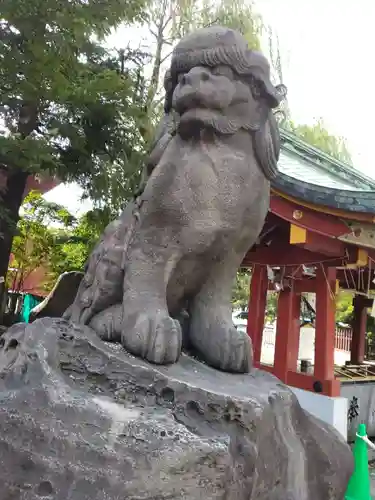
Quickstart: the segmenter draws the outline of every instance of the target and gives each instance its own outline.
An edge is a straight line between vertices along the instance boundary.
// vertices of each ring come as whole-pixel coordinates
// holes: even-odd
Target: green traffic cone
[[[371,500],[370,489],[370,479],[368,461],[368,451],[367,444],[360,436],[367,437],[365,424],[359,424],[356,438],[353,452],[354,454],[354,471],[349,482],[345,497],[345,500]]]

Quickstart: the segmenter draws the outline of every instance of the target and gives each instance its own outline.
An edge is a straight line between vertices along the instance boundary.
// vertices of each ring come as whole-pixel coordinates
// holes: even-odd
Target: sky
[[[271,26],[278,34],[282,59],[284,82],[288,89],[288,101],[293,120],[298,123],[312,124],[315,119],[323,118],[325,124],[330,133],[345,137],[355,167],[368,176],[375,178],[374,141],[375,100],[372,95],[371,79],[374,73],[375,29],[375,0],[286,0],[256,0],[256,7],[262,16],[265,23]],[[80,205],[80,191],[79,186],[69,186],[59,186],[47,194],[48,199],[65,205],[74,213],[83,213],[91,207],[90,202]],[[119,49],[126,46],[128,42],[149,44],[146,29],[120,29],[109,38],[108,45]]]

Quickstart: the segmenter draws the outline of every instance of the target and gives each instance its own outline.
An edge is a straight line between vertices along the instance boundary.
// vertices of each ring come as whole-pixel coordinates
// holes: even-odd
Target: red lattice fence
[[[352,335],[352,328],[338,327],[336,328],[335,341],[335,348],[344,351],[349,352],[351,351]]]

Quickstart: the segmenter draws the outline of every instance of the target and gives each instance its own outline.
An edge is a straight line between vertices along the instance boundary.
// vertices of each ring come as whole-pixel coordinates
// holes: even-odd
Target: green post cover
[[[21,314],[21,321],[27,323],[29,322],[30,313],[33,308],[39,303],[39,300],[34,297],[33,295],[27,294],[24,297],[24,299]]]
[[[370,479],[368,461],[368,450],[366,442],[358,436],[366,436],[366,428],[365,424],[359,424],[353,452],[354,454],[354,471],[348,485],[347,491],[345,496],[345,500],[371,500],[370,487]]]

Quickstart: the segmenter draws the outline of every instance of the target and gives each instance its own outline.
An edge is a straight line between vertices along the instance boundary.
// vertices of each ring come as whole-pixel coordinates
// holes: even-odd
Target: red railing
[[[344,327],[337,327],[335,337],[335,348],[344,351],[349,352],[351,351],[352,335],[352,330],[349,326],[348,328]],[[263,332],[263,343],[269,345],[274,345],[276,336],[275,331],[275,326],[266,325]]]
[[[336,328],[335,343],[335,348],[344,351],[349,352],[351,351],[352,335],[352,328],[338,327]]]
[[[274,345],[275,343],[276,334],[275,327],[271,325],[265,325],[263,332],[263,343],[267,345]]]

